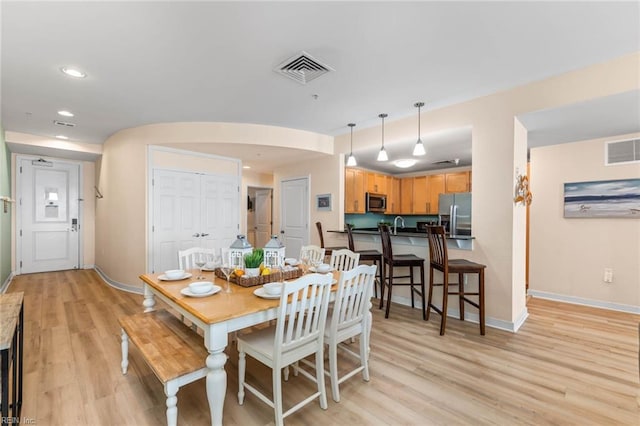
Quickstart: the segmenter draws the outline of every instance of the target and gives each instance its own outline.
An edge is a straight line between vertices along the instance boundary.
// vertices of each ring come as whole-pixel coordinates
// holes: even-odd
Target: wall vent
[[[614,165],[634,163],[640,162],[640,139],[631,139],[633,140],[616,141],[606,142],[605,147],[605,165]]]
[[[57,120],[54,120],[53,123],[60,126],[69,127],[75,127],[76,125],[74,123],[61,121]]]
[[[303,51],[298,54],[284,61],[273,70],[302,84],[306,84],[311,81],[329,72],[334,71],[335,70],[314,58],[306,52]]]

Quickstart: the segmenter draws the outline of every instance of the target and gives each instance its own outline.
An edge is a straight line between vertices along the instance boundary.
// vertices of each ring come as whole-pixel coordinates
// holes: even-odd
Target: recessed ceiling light
[[[62,135],[56,135],[55,137],[59,139],[66,140],[70,139],[66,136]]]
[[[86,77],[86,73],[83,72],[77,69],[69,67],[64,67],[60,69],[63,73],[69,76],[77,78],[82,78]]]
[[[393,162],[396,167],[403,168],[407,168],[411,167],[417,163],[417,160],[413,159],[400,159]]]
[[[247,165],[245,165],[244,164],[243,169],[250,169],[251,167]]]
[[[72,112],[65,110],[61,110],[57,112],[59,113],[58,114],[62,116],[69,117],[74,117],[74,114]]]

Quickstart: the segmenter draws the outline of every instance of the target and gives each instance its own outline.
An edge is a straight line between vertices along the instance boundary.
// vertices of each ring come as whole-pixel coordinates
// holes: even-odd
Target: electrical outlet
[[[605,283],[612,283],[613,281],[613,269],[611,268],[605,268],[604,271],[604,275],[603,279]]]

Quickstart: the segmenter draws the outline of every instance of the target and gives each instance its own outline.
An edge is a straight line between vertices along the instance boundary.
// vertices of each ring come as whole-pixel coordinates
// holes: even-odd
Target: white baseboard
[[[0,287],[0,294],[1,294],[5,293],[8,289],[9,285],[11,284],[12,280],[15,275],[13,272],[10,272],[10,273],[7,278],[2,284]]]
[[[534,297],[556,301],[592,307],[611,310],[619,311],[636,314],[640,314],[640,306],[628,305],[610,302],[606,301],[602,301],[572,296],[563,295],[529,289],[528,294]]]
[[[113,280],[106,275],[98,266],[94,265],[93,268],[95,270],[105,283],[117,289],[131,293],[143,295],[143,289],[139,287],[129,285],[121,283],[117,281]]]
[[[516,332],[522,325],[528,316],[528,312],[525,308],[518,318],[517,322],[511,322],[489,317],[485,317],[485,325],[492,328],[499,329],[511,332]],[[392,302],[411,307],[411,299],[407,297],[392,296]],[[467,321],[478,324],[479,322],[479,318],[478,314],[474,313],[465,312],[465,321]],[[458,319],[459,317],[459,310],[456,303],[456,306],[450,306],[446,316]],[[421,300],[416,300],[417,307],[414,309],[421,309]]]

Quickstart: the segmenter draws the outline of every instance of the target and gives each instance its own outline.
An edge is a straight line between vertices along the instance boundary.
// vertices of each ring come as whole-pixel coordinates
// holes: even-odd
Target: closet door
[[[209,248],[227,247],[234,241],[239,228],[239,207],[238,178],[234,176],[218,175],[155,169],[153,173],[153,187],[152,272],[158,272],[178,267],[177,252],[194,246]]]

